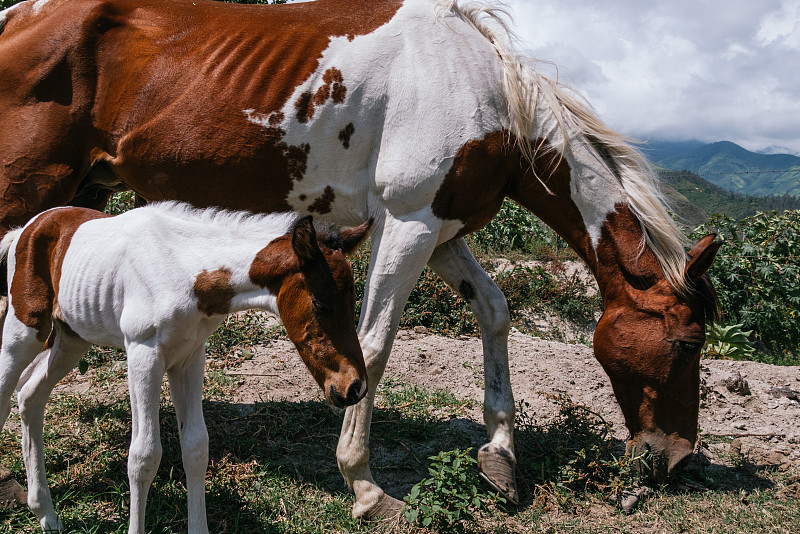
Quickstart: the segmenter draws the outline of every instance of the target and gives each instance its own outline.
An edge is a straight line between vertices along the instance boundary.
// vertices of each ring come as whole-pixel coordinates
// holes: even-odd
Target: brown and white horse
[[[295,213],[261,215],[213,210],[195,210],[181,203],[157,203],[113,218],[91,209],[72,207],[55,208],[35,217],[23,228],[7,233],[0,246],[0,257],[8,259],[10,300],[0,356],[0,430],[9,414],[12,394],[17,387],[22,427],[23,453],[28,479],[28,501],[46,533],[63,529],[54,507],[46,480],[42,434],[45,404],[55,384],[71,370],[92,343],[126,348],[133,429],[128,460],[131,499],[130,532],[143,533],[146,497],[160,461],[159,404],[163,376],[166,371],[179,424],[181,450],[187,481],[189,532],[207,532],[204,485],[208,461],[208,435],[201,412],[206,342],[228,313],[251,308],[265,309],[280,316],[289,337],[330,403],[341,408],[355,404],[367,393],[367,374],[354,323],[355,296],[353,274],[344,254],[352,252],[366,235],[369,223],[318,239],[310,217],[299,219]]]
[[[0,229],[10,229],[49,207],[65,204],[101,206],[110,191],[130,188],[146,200],[179,199],[196,205],[269,212],[290,210],[318,214],[345,226],[375,217],[374,239],[359,332],[369,374],[368,399],[347,410],[337,452],[339,467],[356,495],[354,515],[369,517],[396,510],[400,502],[384,494],[370,473],[368,440],[375,389],[383,373],[404,304],[426,263],[470,303],[481,328],[485,362],[485,420],[490,441],[479,450],[480,466],[493,483],[515,501],[513,436],[514,408],[507,358],[508,311],[503,295],[473,257],[461,237],[489,223],[506,196],[525,206],[564,237],[596,275],[606,308],[595,334],[595,353],[610,378],[631,435],[631,449],[654,453],[654,474],[662,480],[692,452],[697,430],[699,399],[699,360],[705,324],[715,309],[714,291],[703,276],[717,252],[712,238],[703,239],[687,256],[680,233],[664,208],[655,177],[643,157],[593,115],[570,90],[542,76],[511,49],[498,9],[450,0],[329,0],[277,6],[243,6],[196,0],[34,0],[2,11],[0,42]]]

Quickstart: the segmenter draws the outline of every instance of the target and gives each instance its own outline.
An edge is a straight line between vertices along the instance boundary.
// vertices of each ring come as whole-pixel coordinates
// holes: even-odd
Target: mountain
[[[720,213],[736,219],[740,219],[760,211],[800,209],[800,198],[791,195],[755,196],[730,192],[695,174],[687,171],[671,171],[659,168],[658,172],[661,183],[661,187],[679,221],[683,226],[692,228],[706,221],[710,215]]]
[[[657,166],[676,171],[686,170],[699,175],[726,190],[747,195],[782,195],[787,194],[800,196],[800,157],[789,154],[762,154],[749,151],[734,143],[727,141],[705,144],[696,141],[678,142],[652,142],[644,146],[643,151]]]

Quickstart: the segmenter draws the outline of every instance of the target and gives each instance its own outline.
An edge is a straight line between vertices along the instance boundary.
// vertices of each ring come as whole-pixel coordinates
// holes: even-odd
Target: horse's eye
[[[680,348],[682,352],[687,353],[692,353],[699,349],[701,344],[697,342],[685,341],[679,341]]]
[[[332,308],[328,305],[321,301],[316,298],[312,300],[312,304],[315,311],[319,313],[332,313]]]

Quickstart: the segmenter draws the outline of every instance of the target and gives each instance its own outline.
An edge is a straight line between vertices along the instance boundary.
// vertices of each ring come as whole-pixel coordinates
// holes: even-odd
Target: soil
[[[777,366],[745,361],[701,360],[701,406],[699,422],[704,453],[712,458],[719,453],[737,452],[754,464],[800,466],[800,367]],[[614,397],[610,382],[588,346],[548,341],[512,330],[509,339],[509,358],[513,390],[517,401],[525,401],[543,422],[555,416],[559,406],[553,395],[563,394],[600,415],[611,425],[617,438],[624,439],[627,435],[622,414]],[[481,339],[473,337],[452,338],[428,334],[422,326],[412,330],[403,330],[398,333],[384,376],[431,388],[446,389],[460,398],[483,400],[483,368]],[[321,394],[289,341],[277,340],[266,346],[256,347],[253,358],[227,373],[240,377],[240,384],[232,400],[244,404],[259,400],[295,399],[299,400],[322,399]],[[483,421],[479,405],[469,412],[470,418],[479,423]],[[734,438],[717,441],[713,437]]]

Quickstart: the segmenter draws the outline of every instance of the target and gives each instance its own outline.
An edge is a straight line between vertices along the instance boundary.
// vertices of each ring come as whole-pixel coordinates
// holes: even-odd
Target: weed
[[[516,424],[516,445],[519,471],[532,497],[534,493],[544,491],[556,496],[561,503],[578,493],[597,492],[614,498],[625,488],[637,482],[637,462],[644,459],[625,456],[613,436],[610,427],[602,417],[583,406],[573,402],[565,395],[558,395],[553,397],[559,406],[559,415],[544,426],[535,422],[535,413],[530,412],[530,405],[523,401],[519,402]]]
[[[463,532],[467,524],[474,523],[480,513],[486,511],[492,502],[505,502],[501,497],[482,494],[478,490],[477,462],[470,454],[470,449],[465,450],[457,449],[428,457],[431,461],[428,471],[430,476],[412,487],[411,492],[405,499],[404,515],[409,522],[433,529],[438,532]]]

